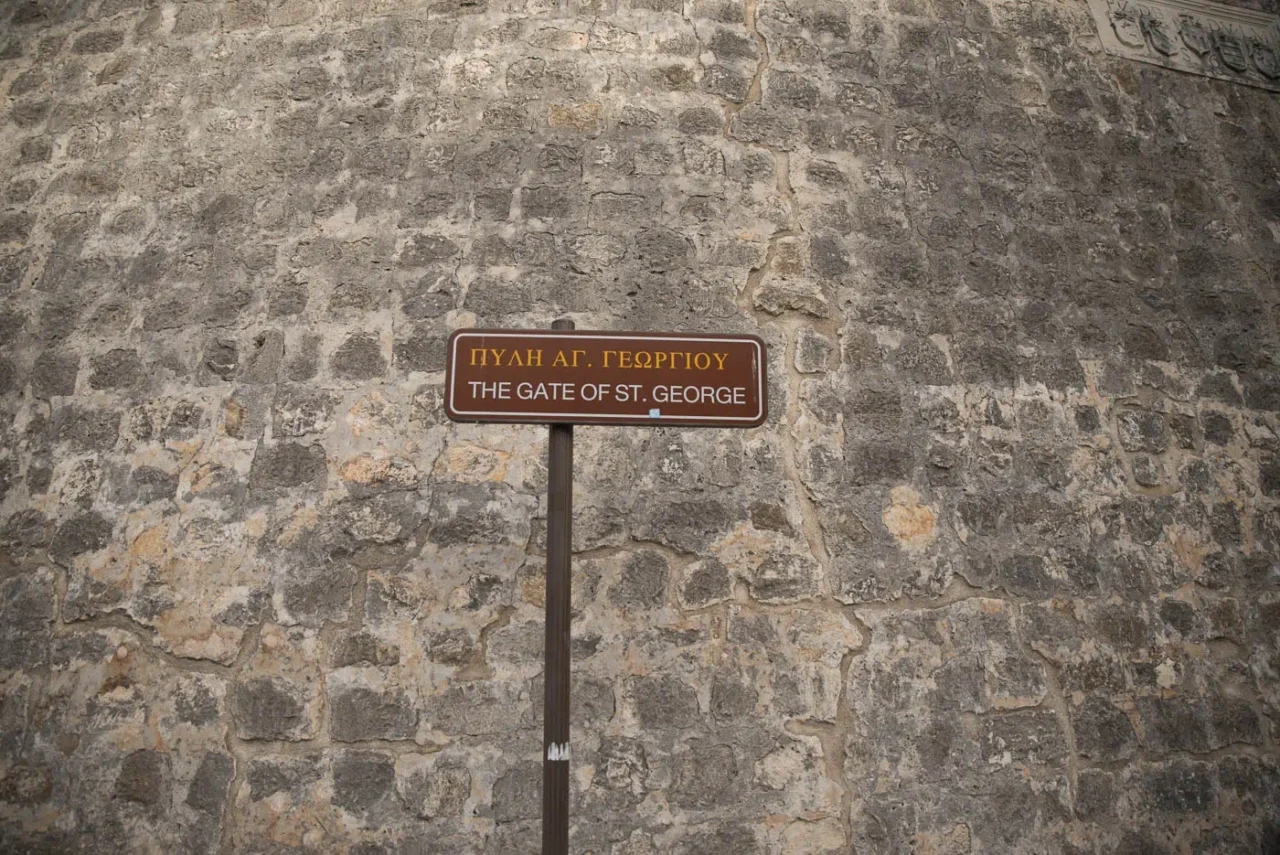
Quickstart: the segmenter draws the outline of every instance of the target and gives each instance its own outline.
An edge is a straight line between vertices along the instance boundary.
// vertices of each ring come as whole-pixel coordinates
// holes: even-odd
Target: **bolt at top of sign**
[[[527,423],[671,425],[713,427],[755,427],[767,418],[766,345],[758,336],[691,333],[477,330],[456,331],[449,340],[446,374],[446,413],[454,421]]]

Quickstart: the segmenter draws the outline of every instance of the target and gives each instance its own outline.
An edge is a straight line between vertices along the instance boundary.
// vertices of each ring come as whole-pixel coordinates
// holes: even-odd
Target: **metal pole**
[[[546,550],[546,605],[545,630],[542,849],[543,855],[568,855],[569,821],[570,665],[571,542],[573,429],[571,424],[550,425],[548,471],[549,475]],[[553,322],[552,330],[574,329],[574,321],[561,319]]]

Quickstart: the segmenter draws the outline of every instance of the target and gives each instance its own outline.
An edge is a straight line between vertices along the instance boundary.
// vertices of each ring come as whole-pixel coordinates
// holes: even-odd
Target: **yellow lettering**
[[[692,354],[689,352],[683,352],[686,361],[685,370],[691,369],[691,362]]]
[[[653,354],[650,352],[642,351],[635,354],[635,367],[639,369],[648,369],[653,367]],[[642,356],[644,359],[643,363],[641,360]]]
[[[506,353],[506,349],[489,349],[489,353],[493,354],[495,363],[496,366],[501,366],[502,355]]]
[[[603,367],[606,368],[612,367],[609,364],[609,358],[610,354],[617,354],[617,351],[611,351],[607,350],[603,352],[603,358],[604,362]]]
[[[556,356],[552,363],[552,367],[568,367],[568,362],[563,351],[558,351]]]
[[[521,361],[520,355],[517,350],[513,350],[508,366],[513,366],[524,367],[524,362]]]
[[[482,348],[473,348],[471,351],[471,356],[470,365],[475,367],[478,363],[481,367],[487,365],[486,358],[486,351]],[[477,364],[477,354],[480,354],[480,360]]]
[[[526,365],[530,367],[542,367],[542,350],[528,349],[526,357]]]
[[[572,367],[579,367],[578,358],[579,360],[579,355],[584,355],[586,351],[582,350],[572,350],[573,358]]]
[[[705,353],[699,353],[694,356],[694,366],[699,370],[705,370],[709,369],[711,362],[710,357]]]
[[[664,352],[658,352],[655,357],[655,369],[661,370],[664,367],[664,363],[669,359],[669,354]]]
[[[712,354],[718,362],[718,370],[723,371],[724,369],[725,360],[728,354],[726,353],[714,353]]]
[[[619,368],[633,368],[632,357],[632,351],[619,351]]]

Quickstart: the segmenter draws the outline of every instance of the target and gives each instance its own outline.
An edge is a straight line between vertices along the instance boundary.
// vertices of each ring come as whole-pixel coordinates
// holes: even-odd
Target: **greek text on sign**
[[[529,331],[465,329],[450,336],[446,376],[446,413],[452,420],[466,422],[553,423],[726,427],[755,427],[767,418],[766,346],[758,336],[725,334],[600,332],[571,330]]]

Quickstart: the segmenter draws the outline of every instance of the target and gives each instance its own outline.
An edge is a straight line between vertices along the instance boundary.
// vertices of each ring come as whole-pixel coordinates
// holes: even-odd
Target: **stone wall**
[[[218,0],[27,0],[3,4],[0,54],[0,845],[7,851],[530,853],[539,845],[545,429],[446,424],[441,399],[444,337],[457,326],[544,327],[567,315],[581,328],[756,331],[771,344],[771,418],[756,431],[589,428],[577,430],[573,768],[575,853],[1262,851],[1280,839],[1280,297],[1280,103],[1273,94],[1106,56],[1084,0]]]

